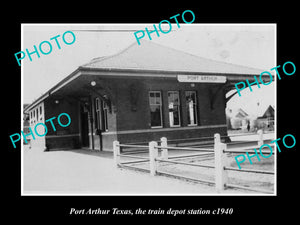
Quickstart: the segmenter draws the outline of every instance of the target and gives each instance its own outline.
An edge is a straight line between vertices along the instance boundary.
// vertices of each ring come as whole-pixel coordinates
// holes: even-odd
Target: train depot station
[[[43,137],[39,137],[31,141],[31,146],[39,146],[43,149],[51,150],[84,148],[101,151],[113,151],[113,141],[117,140],[121,143],[147,143],[151,141],[158,141],[162,136],[174,142],[189,142],[198,141],[204,137],[212,137],[216,132],[225,137],[227,137],[227,130],[225,110],[227,102],[236,92],[226,98],[226,93],[235,89],[235,84],[247,80],[255,85],[255,76],[259,77],[262,71],[257,69],[212,60],[193,55],[148,41],[142,41],[141,45],[134,43],[122,51],[114,55],[96,58],[78,68],[25,108],[24,112],[28,115],[29,125],[33,129],[37,123],[44,123],[48,119],[66,112],[72,120],[68,127],[56,126],[56,130],[50,129],[51,125],[46,123],[49,132]],[[261,77],[267,83],[270,78],[267,74]]]

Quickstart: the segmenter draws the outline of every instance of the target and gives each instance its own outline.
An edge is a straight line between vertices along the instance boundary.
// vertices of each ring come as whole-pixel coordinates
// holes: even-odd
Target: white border
[[[274,87],[275,105],[275,115],[274,122],[275,130],[274,128],[275,139],[277,139],[277,103],[277,76],[275,75]],[[275,169],[274,180],[274,193],[277,197],[278,192],[277,194],[277,152],[278,151],[274,151],[274,165]],[[275,29],[274,42],[274,48],[275,52],[274,59],[275,65],[273,66],[277,66],[278,65],[277,58],[277,24],[275,24],[274,29]],[[275,150],[275,146],[274,149]]]

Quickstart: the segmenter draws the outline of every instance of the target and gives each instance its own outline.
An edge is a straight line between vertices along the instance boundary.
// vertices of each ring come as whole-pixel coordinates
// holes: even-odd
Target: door
[[[88,131],[89,133],[88,124],[88,111],[84,108],[86,107],[82,106],[80,108],[80,112],[81,128],[81,143],[82,147],[89,147],[89,138]]]
[[[103,150],[103,144],[102,133],[104,130],[103,117],[102,100],[99,99],[101,98],[95,98],[95,121],[96,133],[99,137],[99,146],[100,150]]]

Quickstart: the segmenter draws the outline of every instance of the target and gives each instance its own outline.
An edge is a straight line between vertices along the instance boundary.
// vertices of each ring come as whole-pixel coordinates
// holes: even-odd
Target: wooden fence
[[[152,141],[147,145],[121,144],[117,141],[113,141],[114,157],[115,165],[118,167],[124,167],[143,170],[143,171],[148,172],[153,176],[158,175],[164,175],[176,177],[203,183],[215,185],[216,191],[219,193],[223,193],[226,188],[235,188],[264,193],[273,194],[272,190],[259,189],[231,183],[228,182],[228,171],[235,171],[245,173],[256,173],[274,175],[274,171],[268,171],[253,169],[240,169],[227,165],[227,154],[250,153],[254,153],[253,149],[259,147],[264,144],[263,133],[260,129],[257,134],[258,134],[257,145],[227,149],[227,144],[221,142],[221,137],[218,133],[214,135],[214,144],[212,148],[188,147],[179,147],[169,146],[167,138],[162,137],[160,142]],[[160,163],[165,163],[178,164],[188,166],[208,168],[214,170],[214,180],[210,180],[190,177],[182,175],[166,172],[160,170]],[[210,165],[203,163],[195,163],[180,161],[177,159],[185,159],[191,157],[208,156],[213,154],[214,158],[214,165]],[[183,154],[170,156],[168,152],[174,150],[188,152],[195,152],[192,154]],[[149,169],[135,167],[135,163],[149,163]],[[134,160],[121,162],[121,158],[129,158]],[[122,148],[133,149],[131,150],[123,151]],[[271,154],[271,151],[263,151],[261,152]],[[147,156],[140,156],[139,153],[147,154]]]

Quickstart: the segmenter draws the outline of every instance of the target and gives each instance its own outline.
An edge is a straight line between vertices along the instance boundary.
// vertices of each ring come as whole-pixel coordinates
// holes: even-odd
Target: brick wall
[[[166,137],[169,141],[174,140],[172,143],[188,142],[199,141],[208,141],[206,140],[212,141],[215,133],[220,133],[221,136],[227,136],[227,128],[223,126],[217,127],[204,126],[200,128],[195,127],[191,127],[186,129],[174,128],[171,130],[161,129],[157,129],[157,131],[146,131],[126,134],[118,134],[118,139],[120,143],[147,143],[151,141],[159,141],[161,137]],[[211,138],[205,139],[194,140],[192,141],[187,139],[203,138],[209,137]]]
[[[190,83],[180,83],[176,80],[153,79],[141,80],[122,80],[114,85],[114,89],[118,89],[117,107],[118,111],[117,116],[117,130],[120,131],[124,130],[145,129],[151,128],[150,123],[149,96],[148,95],[149,91],[161,91],[163,104],[163,127],[166,128],[170,127],[168,111],[168,102],[167,91],[179,91],[181,108],[180,112],[181,118],[181,126],[184,127],[188,125],[186,108],[185,91],[197,91],[198,125],[209,125],[226,124],[225,107],[223,92],[218,90],[219,86],[210,84],[202,84],[196,83],[194,87],[191,87]],[[136,91],[137,99],[132,99],[130,88],[136,86]],[[137,106],[135,110],[133,104],[134,100]],[[213,96],[215,100],[212,105],[212,100]]]
[[[79,106],[77,101],[66,96],[63,98],[59,98],[51,97],[47,98],[44,102],[45,114],[45,120],[49,119],[53,117],[57,117],[53,121],[56,131],[53,131],[50,121],[46,123],[48,130],[46,137],[46,145],[49,150],[59,148],[80,148],[79,131]],[[66,127],[62,127],[57,123],[57,118],[61,113],[67,113],[71,118],[71,124]],[[57,103],[54,101],[56,100],[60,101]]]
[[[180,83],[175,79],[142,79],[121,79],[113,81],[113,88],[117,93],[117,99],[116,104],[117,112],[116,116],[117,138],[121,143],[125,143],[148,142],[152,140],[158,140],[164,136],[170,139],[179,139],[205,137],[213,137],[214,133],[219,133],[224,136],[228,134],[226,126],[216,127],[210,125],[222,125],[226,124],[225,107],[225,97],[220,84],[204,84],[197,83],[192,87],[190,83]],[[150,124],[150,118],[149,99],[148,95],[149,91],[161,91],[163,104],[163,128],[158,128],[152,131]],[[180,97],[180,102],[181,128],[170,128],[168,109],[168,91],[179,91]],[[188,127],[188,123],[185,98],[185,91],[196,91],[197,95],[198,121],[198,125],[195,129]],[[137,131],[127,133],[127,131]],[[150,132],[145,131],[150,129]],[[133,87],[135,90],[131,91]]]
[[[209,84],[197,83],[193,86],[189,83],[180,83],[175,79],[157,78],[153,79],[147,78],[121,78],[107,79],[101,78],[97,83],[105,82],[114,94],[112,111],[108,113],[108,133],[102,136],[104,150],[112,149],[112,142],[117,139],[122,143],[147,142],[153,140],[158,140],[164,136],[170,139],[180,139],[213,136],[213,134],[218,132],[222,135],[226,135],[227,131],[226,127],[209,127],[212,125],[217,125],[226,124],[225,109],[225,97],[218,84]],[[80,109],[78,100],[65,96],[56,99],[55,96],[51,96],[45,100],[45,120],[55,116],[56,117],[63,112],[69,114],[72,120],[70,126],[64,128],[59,125],[56,118],[53,121],[57,130],[53,131],[49,122],[46,124],[49,128],[46,138],[46,145],[50,148],[76,148],[81,146],[80,129]],[[154,131],[150,125],[149,91],[161,91],[163,104],[163,128]],[[168,91],[179,91],[180,97],[180,104],[181,126],[178,128],[170,128],[168,108]],[[198,126],[194,129],[188,126],[185,95],[185,91],[196,91],[197,95],[198,121]],[[100,142],[99,137],[96,133],[95,112],[94,98],[99,97],[96,92],[91,92],[92,108],[90,114],[93,120],[93,130],[89,120],[89,147],[92,148],[92,136],[93,134],[94,149],[100,149]],[[55,103],[57,99],[59,103]],[[99,92],[104,91],[99,89]],[[128,133],[127,131],[134,131]]]

